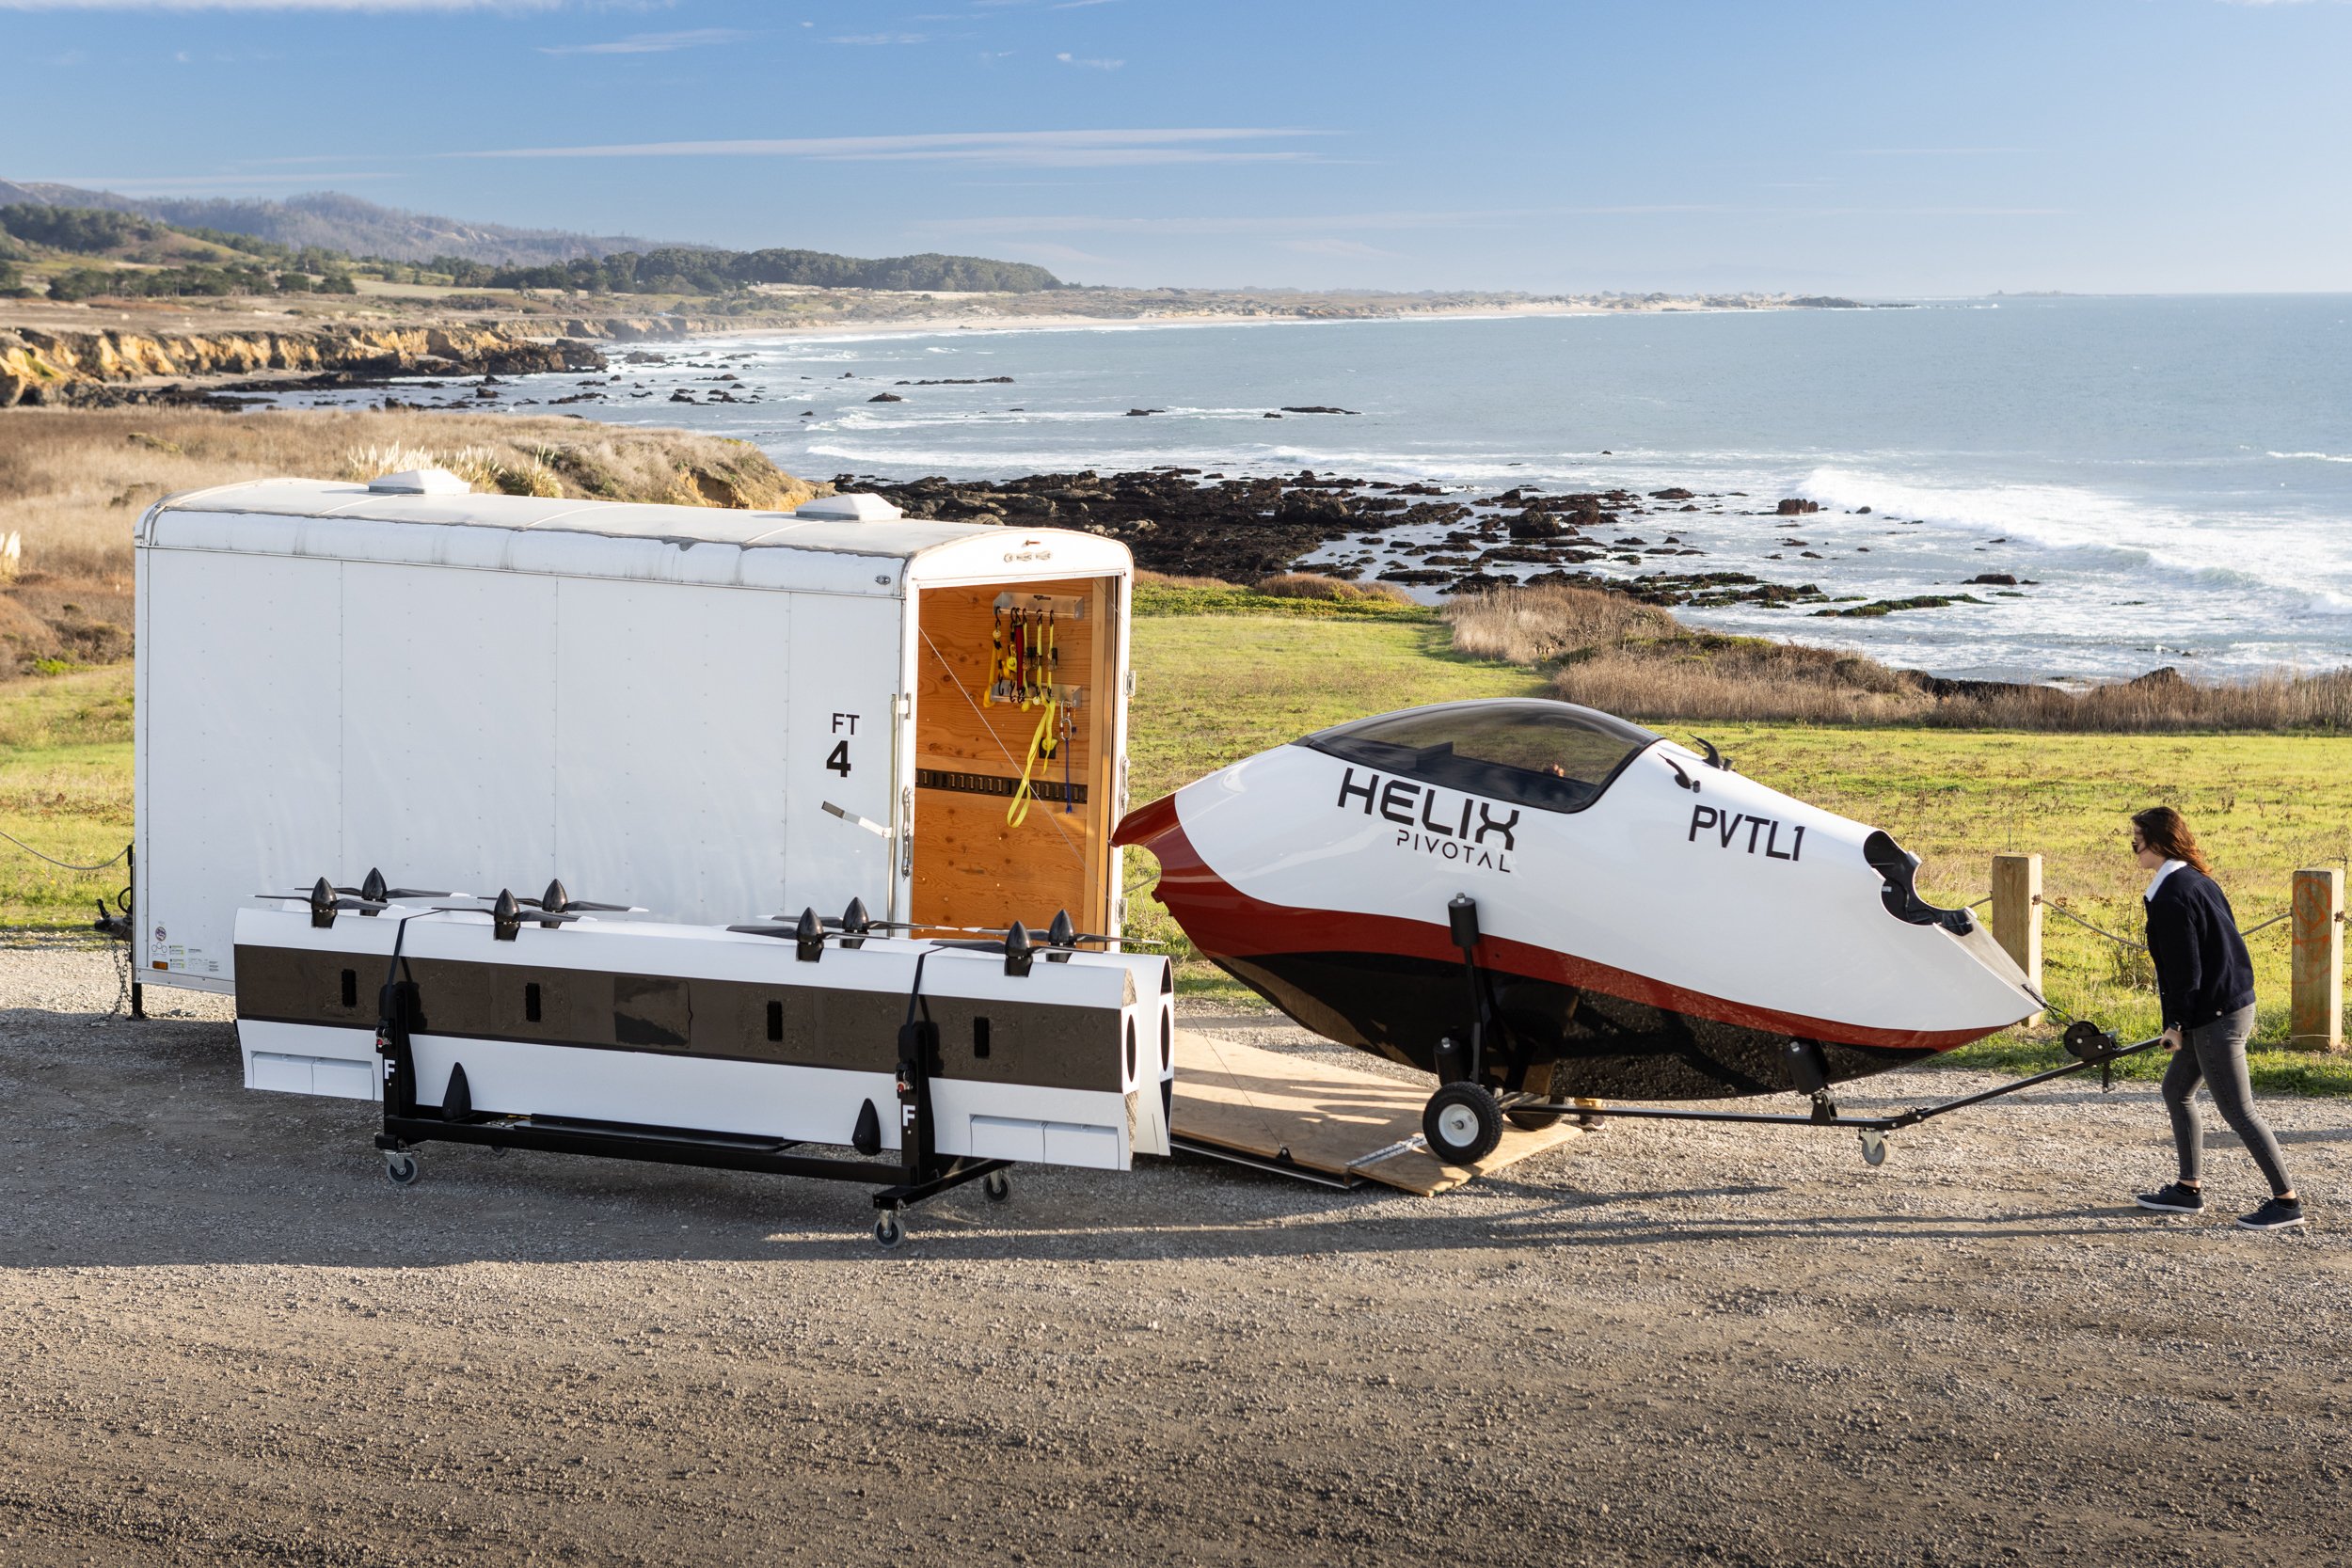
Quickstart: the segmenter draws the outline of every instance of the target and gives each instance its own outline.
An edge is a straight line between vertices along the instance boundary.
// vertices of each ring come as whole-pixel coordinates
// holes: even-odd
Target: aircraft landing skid
[[[2161,1043],[2161,1036],[2123,1047],[2088,1023],[2077,1023],[2068,1029],[2064,1044],[2078,1056],[2076,1061],[1986,1090],[1883,1117],[1860,1117],[1841,1115],[1826,1092],[1816,1092],[1810,1115],[1610,1105],[1594,1114],[1605,1117],[1829,1127],[1856,1130],[1865,1161],[1875,1167],[1886,1157],[1886,1135],[1942,1115],[1989,1101],[2096,1067],[2101,1069],[2103,1088],[2111,1085],[2111,1063],[2150,1050]],[[1557,1113],[1560,1105],[1541,1097],[1524,1093],[1501,1097],[1503,1111]]]

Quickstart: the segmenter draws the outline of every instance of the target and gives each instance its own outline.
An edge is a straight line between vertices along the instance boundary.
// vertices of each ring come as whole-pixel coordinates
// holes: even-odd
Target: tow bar
[[[1694,1121],[1832,1127],[1856,1130],[1865,1162],[1875,1167],[1886,1159],[1886,1135],[1942,1115],[2013,1094],[2095,1067],[2101,1069],[2103,1091],[2111,1088],[2113,1062],[2154,1049],[2163,1040],[2160,1036],[2126,1046],[2085,1020],[2068,1026],[2061,1041],[2075,1061],[1994,1088],[1884,1117],[1853,1117],[1840,1114],[1817,1070],[1813,1085],[1804,1085],[1805,1071],[1798,1067],[1800,1087],[1811,1087],[1812,1108],[1807,1115],[1608,1105],[1597,1113],[1601,1117]],[[1502,1109],[1556,1111],[1562,1107],[1541,1096],[1520,1092],[1501,1097]]]

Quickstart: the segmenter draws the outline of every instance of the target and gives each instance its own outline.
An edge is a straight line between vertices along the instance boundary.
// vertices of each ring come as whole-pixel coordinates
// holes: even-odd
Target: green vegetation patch
[[[1155,580],[1140,577],[1134,588],[1133,610],[1136,617],[1217,616],[1284,616],[1324,620],[1345,619],[1435,623],[1437,613],[1428,607],[1369,595],[1341,599],[1279,596],[1236,584]]]
[[[2043,855],[2045,985],[2054,1005],[2136,1039],[2156,1033],[2158,1018],[2146,956],[2136,950],[2145,877],[2128,852],[2128,814],[2160,800],[2179,807],[2195,825],[2245,927],[2283,911],[2296,867],[2345,863],[2352,851],[2352,737],[2320,735],[2099,735],[1712,721],[1657,724],[1680,738],[1700,730],[1744,773],[1795,797],[1884,829],[1923,859],[1921,892],[1944,905],[1978,905],[1988,894],[1993,853],[2033,850]],[[1351,718],[1432,701],[1548,694],[1550,678],[1527,666],[1463,656],[1427,610],[1261,597],[1245,590],[1139,583],[1134,639],[1137,686],[1131,721],[1134,802],[1139,806],[1229,763]],[[130,669],[113,667],[0,685],[0,828],[64,859],[94,863],[117,851],[131,834]],[[2280,922],[2249,937],[2262,1003],[2251,1062],[2257,1085],[2270,1092],[2352,1094],[2352,1057],[2285,1051],[2289,927]],[[0,925],[76,927],[120,884],[119,870],[83,876],[49,868],[0,844]],[[1137,854],[1129,864],[1131,930],[1169,943],[1188,995],[1247,994],[1195,954],[1150,895],[1151,862]],[[1995,1037],[1944,1058],[1956,1066],[2026,1071],[2062,1063],[2057,1022]],[[2130,1078],[2161,1073],[2160,1053],[2121,1065]],[[2058,909],[2129,940],[2122,945],[2065,919]]]
[[[57,676],[0,683],[0,830],[50,856],[83,865],[107,861],[129,842],[132,834],[132,666],[120,664]],[[0,927],[81,928],[95,917],[95,900],[112,897],[129,879],[121,864],[98,873],[76,873],[45,863],[0,840]]]

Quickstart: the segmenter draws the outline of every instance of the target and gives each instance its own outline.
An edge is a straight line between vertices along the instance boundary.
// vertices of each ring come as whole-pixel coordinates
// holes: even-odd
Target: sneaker
[[[2284,1199],[2273,1197],[2252,1213],[2240,1216],[2234,1221],[2238,1227],[2259,1230],[2271,1230],[2303,1227],[2306,1223],[2304,1211],[2299,1199]]]
[[[2195,1214],[2202,1212],[2204,1201],[2201,1189],[2186,1186],[2177,1181],[2167,1185],[2155,1193],[2136,1195],[2135,1201],[2141,1209],[2164,1212]]]

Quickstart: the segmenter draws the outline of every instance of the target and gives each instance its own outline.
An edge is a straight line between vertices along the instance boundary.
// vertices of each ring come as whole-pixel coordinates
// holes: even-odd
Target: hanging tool
[[[1013,628],[1015,650],[1014,672],[1015,698],[1025,712],[1030,707],[1028,658],[1028,617],[1025,610],[1015,609]]]
[[[992,608],[992,648],[988,669],[988,678],[983,684],[982,703],[984,706],[994,706],[994,695],[1004,647],[1004,628],[1005,611],[1000,608]]]

